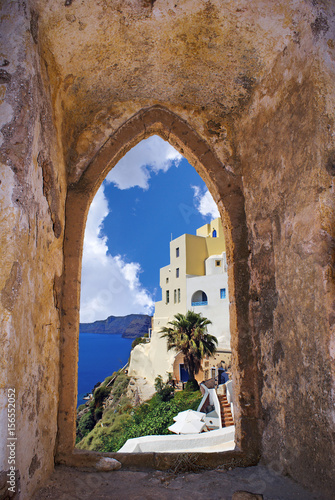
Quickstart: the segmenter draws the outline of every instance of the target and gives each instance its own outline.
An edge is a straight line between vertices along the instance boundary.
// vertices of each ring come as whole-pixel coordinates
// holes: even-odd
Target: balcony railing
[[[192,302],[192,307],[197,306],[204,306],[208,305],[208,301],[199,301],[197,302]]]

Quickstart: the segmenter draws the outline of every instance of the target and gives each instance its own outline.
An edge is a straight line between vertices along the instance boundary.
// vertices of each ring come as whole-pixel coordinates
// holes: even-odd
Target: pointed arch
[[[241,452],[235,452],[237,463],[252,464],[259,455],[259,389],[256,374],[256,361],[249,326],[249,284],[247,228],[241,179],[230,172],[218,158],[208,144],[185,120],[160,105],[143,109],[131,117],[117,130],[110,137],[76,178],[72,178],[68,188],[66,205],[61,327],[61,373],[58,430],[57,461],[63,463],[78,463],[74,458],[77,379],[80,289],[82,254],[86,220],[91,201],[107,174],[125,154],[140,141],[154,134],[158,135],[175,147],[195,168],[206,184],[218,207],[225,231],[230,292],[231,343],[233,352],[233,368],[235,383],[235,394],[239,394],[236,412],[236,443]]]

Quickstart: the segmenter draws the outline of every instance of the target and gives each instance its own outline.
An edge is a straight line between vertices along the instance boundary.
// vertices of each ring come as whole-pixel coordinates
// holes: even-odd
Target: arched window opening
[[[246,267],[248,247],[243,195],[238,184],[228,170],[222,170],[222,165],[205,142],[188,124],[172,113],[160,107],[153,107],[140,111],[140,121],[137,115],[125,122],[120,128],[121,136],[118,131],[108,139],[82,174],[69,186],[66,201],[66,217],[64,247],[64,270],[62,296],[61,341],[61,372],[58,429],[58,439],[56,459],[69,464],[77,463],[73,457],[74,449],[73,431],[75,423],[74,410],[76,395],[76,366],[73,362],[78,348],[79,316],[79,292],[82,247],[77,243],[83,241],[86,216],[93,194],[102,181],[103,177],[124,153],[136,144],[140,138],[149,136],[151,130],[159,130],[163,137],[171,136],[180,151],[186,151],[189,158],[194,159],[202,177],[210,180],[212,189],[215,193],[215,199],[223,200],[227,211],[223,218],[226,222],[225,227],[229,231],[230,259],[228,266],[232,265],[230,272],[235,284],[235,295],[230,301],[237,321],[233,323],[235,335],[240,336],[241,342],[233,343],[239,348],[235,370],[240,366],[244,370],[235,387],[236,392],[245,391],[257,386],[254,380],[254,374],[247,364],[243,365],[247,358],[244,353],[250,352],[247,332],[248,326],[248,316],[244,298],[247,294],[249,283],[249,275]],[[255,452],[255,439],[250,449],[248,437],[250,433],[249,422],[254,422],[253,427],[257,435],[257,415],[254,419],[253,407],[237,399],[241,416],[236,427],[236,446],[244,453],[235,457],[242,465],[244,459],[248,462]],[[194,206],[186,203],[180,203],[177,208],[188,225],[194,213]],[[99,388],[98,396],[103,397],[105,390],[116,382],[113,376]],[[215,364],[209,359],[209,364],[203,373],[209,375],[214,372],[210,369]],[[118,293],[118,280],[111,279],[113,293]],[[194,189],[194,197],[199,199],[203,193],[198,189]],[[101,296],[107,300],[108,289],[101,289]],[[230,360],[226,359],[219,362],[229,369]],[[182,253],[179,246],[180,254],[178,267],[182,270]],[[180,286],[180,303],[184,301],[183,290]],[[173,298],[172,272],[169,281]],[[253,388],[249,397],[258,398],[258,394],[253,394]],[[224,174],[219,178],[214,175],[217,171]],[[244,276],[242,281],[236,281],[236,276]],[[118,144],[117,134],[122,140]],[[215,361],[216,370],[219,374],[219,369]],[[101,447],[99,451],[109,451]],[[127,267],[129,272],[135,268]],[[206,236],[213,235],[207,231]],[[174,306],[172,299],[169,305]],[[203,151],[208,151],[204,156]]]
[[[208,304],[208,300],[207,295],[204,291],[200,290],[197,290],[192,296],[192,301],[191,303],[192,307],[201,306],[207,306]]]
[[[212,237],[215,238],[217,237],[217,232],[215,228],[212,232]]]
[[[205,185],[193,168],[172,147],[156,136],[140,143],[119,162],[107,177],[92,203],[88,216],[84,240],[79,347],[78,404],[77,447],[84,449],[113,452],[130,450],[126,433],[119,429],[122,420],[130,421],[141,408],[140,403],[150,399],[156,393],[157,405],[164,405],[164,398],[179,398],[176,389],[184,389],[186,383],[195,377],[200,383],[210,379],[213,387],[217,384],[222,352],[217,350],[217,359],[208,354],[192,372],[187,352],[170,351],[162,332],[179,313],[186,315],[189,309],[208,305],[208,294],[200,289],[193,292],[191,302],[188,296],[197,279],[207,280],[209,287],[214,288],[218,277],[224,285],[228,278],[211,272],[211,265],[225,250],[224,237],[218,238],[214,251],[209,239],[217,234],[212,225],[219,224],[217,207],[213,201],[205,219],[201,199],[211,200]],[[206,421],[208,409],[214,407],[214,395],[210,395],[211,403],[203,402],[198,388],[194,393],[196,406]],[[204,314],[221,334],[221,324],[212,309]],[[172,420],[169,427],[158,428],[153,432],[165,434],[168,428],[175,432]],[[201,422],[199,430],[214,430],[213,419],[211,426]],[[192,218],[184,211],[192,202],[194,207]],[[170,261],[162,268],[157,264],[169,256]],[[162,301],[154,292],[160,283]],[[152,155],[155,146],[161,162]],[[140,425],[140,418],[136,417],[132,426]],[[176,184],[180,187],[184,181],[183,191],[175,189]],[[174,195],[169,202],[169,186]],[[209,327],[204,328],[204,344]],[[161,224],[156,230],[152,229],[157,221]],[[127,238],[121,231],[127,226]],[[218,338],[218,345],[222,350],[222,340]],[[225,359],[230,367],[229,352]],[[144,379],[146,394],[142,393]],[[155,177],[151,175],[150,168],[155,171]],[[158,203],[165,196],[165,204]],[[212,367],[204,371],[205,364]],[[225,310],[227,325],[229,315]],[[164,155],[170,159],[163,162]],[[148,149],[151,155],[147,160]]]

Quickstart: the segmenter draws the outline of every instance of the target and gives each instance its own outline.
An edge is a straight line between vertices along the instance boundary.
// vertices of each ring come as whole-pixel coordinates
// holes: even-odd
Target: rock
[[[97,463],[95,467],[98,471],[107,471],[118,470],[123,466],[120,462],[115,459],[106,457],[102,457]]]
[[[255,494],[245,491],[239,490],[234,493],[232,497],[232,500],[263,500],[263,495],[259,494]]]
[[[151,316],[140,314],[132,314],[125,316],[110,316],[104,320],[98,320],[93,323],[80,323],[80,332],[83,333],[87,332],[91,333],[110,334],[122,334],[122,337],[127,338],[132,338],[134,339],[147,333],[151,325]]]

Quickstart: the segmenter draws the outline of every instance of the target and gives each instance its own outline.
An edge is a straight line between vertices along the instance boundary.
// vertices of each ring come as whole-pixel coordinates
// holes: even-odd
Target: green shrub
[[[104,386],[108,386],[106,385],[116,376],[116,372],[113,373],[113,374],[107,377],[104,381],[102,385]]]
[[[94,427],[96,422],[95,421],[94,417],[91,411],[85,413],[79,421],[77,428],[77,436],[81,439],[87,435]]]
[[[146,342],[143,337],[138,337],[134,339],[131,346],[131,350],[135,349],[133,348],[140,344],[146,343]],[[148,334],[145,334],[144,337],[148,336]]]
[[[111,393],[113,397],[113,399],[120,399],[122,395],[124,395],[128,386],[129,382],[129,377],[126,375],[122,373],[116,379],[113,385],[112,391]]]
[[[171,394],[169,384],[159,383],[161,394],[157,393],[148,401],[134,408],[130,404],[125,392],[130,379],[122,372],[116,378],[112,388],[107,388],[110,398],[109,406],[102,414],[102,420],[103,426],[94,426],[95,420],[94,416],[98,416],[102,409],[102,402],[106,387],[100,387],[95,391],[94,396],[99,398],[93,400],[93,404],[89,412],[84,415],[78,424],[77,438],[82,440],[77,444],[77,448],[108,452],[117,452],[128,439],[148,435],[159,435],[170,434],[168,428],[173,422],[173,417],[182,411],[189,409],[196,410],[202,398],[200,391],[187,390],[176,392],[173,399],[165,400],[164,390]],[[101,402],[100,406],[95,406],[97,400]]]
[[[111,388],[103,387],[105,386],[99,386],[94,392],[94,405],[96,408],[102,405],[103,401],[108,397],[111,391]]]
[[[96,422],[102,418],[103,412],[103,407],[99,406],[101,407],[96,408],[94,411],[94,417]]]
[[[155,382],[154,386],[157,393],[159,393],[162,389],[164,385],[163,379],[161,375],[159,375],[155,378]]]
[[[123,424],[119,433],[110,433],[105,435],[103,439],[103,445],[100,451],[111,452],[116,452],[123,446],[128,439],[148,435],[163,435],[170,434],[168,427],[173,424],[173,419],[178,413],[187,409],[197,409],[202,397],[200,392],[183,392],[176,393],[175,398],[170,401],[162,401],[157,394],[147,402],[135,409],[132,416],[128,415],[128,419]]]
[[[170,400],[174,397],[174,388],[170,385],[168,383],[164,383],[161,375],[158,375],[155,380],[155,389],[158,396],[161,401],[165,401],[166,402]]]
[[[199,390],[199,386],[198,382],[194,379],[195,380],[190,380],[186,382],[185,389],[187,391],[197,391]]]

